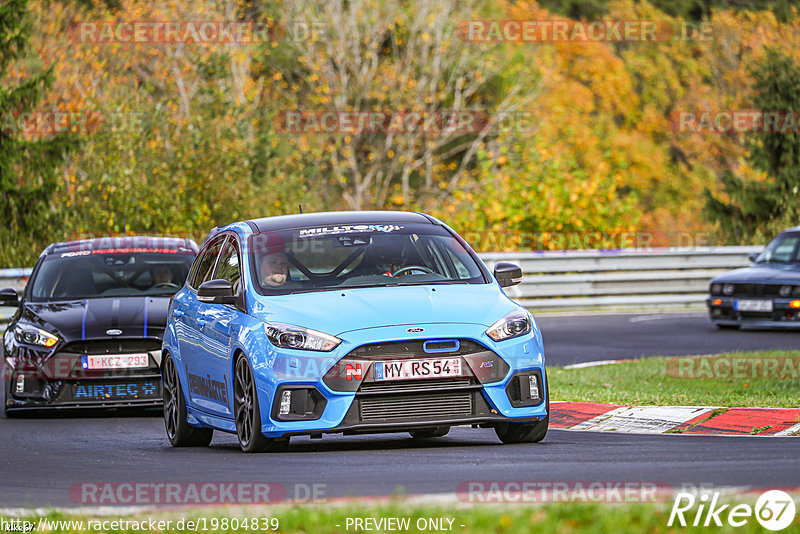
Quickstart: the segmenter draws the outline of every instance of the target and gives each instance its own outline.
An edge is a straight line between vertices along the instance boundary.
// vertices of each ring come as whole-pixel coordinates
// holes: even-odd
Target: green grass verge
[[[711,358],[726,358],[731,365],[722,365],[720,375],[725,375],[724,371],[730,369],[729,376],[709,378],[698,370],[714,369],[713,359],[709,367],[702,368],[693,362],[694,376],[706,376],[706,378],[682,378],[675,376],[678,363],[673,357],[656,357],[609,365],[576,369],[548,368],[548,376],[552,400],[644,405],[683,405],[745,407],[800,407],[800,376],[794,379],[789,371],[785,372],[786,358],[793,362],[796,370],[800,361],[800,351],[762,351],[721,354]],[[764,378],[752,376],[753,363],[756,359],[779,360],[778,369],[785,378]],[[739,377],[734,376],[733,366],[737,360],[747,363],[738,372]]]
[[[181,532],[177,525],[177,520],[184,519],[183,529],[187,531],[186,520],[204,521],[208,532],[255,532],[249,528],[235,528],[220,526],[219,520],[255,518],[269,522],[273,518],[277,519],[277,530],[258,528],[260,532],[301,533],[327,534],[332,533],[391,532],[388,528],[369,530],[348,525],[348,518],[370,518],[377,520],[384,518],[409,518],[409,529],[394,530],[400,532],[450,532],[457,534],[556,532],[561,533],[652,533],[685,530],[676,524],[671,529],[667,524],[672,503],[630,504],[559,503],[540,505],[476,505],[468,507],[413,506],[399,502],[378,506],[330,506],[323,504],[268,509],[255,507],[244,507],[143,513],[124,517],[78,515],[55,513],[48,514],[50,533],[96,532],[140,534],[148,529],[115,528],[108,523],[102,528],[87,528],[89,520],[110,522],[116,520],[142,521],[149,519],[171,521],[170,526],[157,530],[163,533]],[[444,519],[445,530],[417,527],[417,520]],[[745,526],[735,529],[737,533],[764,532],[754,517]],[[83,521],[83,531],[75,527],[62,529],[52,521]],[[691,532],[720,531],[719,526],[709,529],[690,527]],[[26,518],[39,526],[40,516]],[[795,520],[795,526],[800,522],[800,514]]]

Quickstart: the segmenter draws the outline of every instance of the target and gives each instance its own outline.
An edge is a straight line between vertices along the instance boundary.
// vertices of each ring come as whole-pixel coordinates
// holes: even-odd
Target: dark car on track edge
[[[51,244],[42,252],[20,299],[14,289],[0,289],[0,303],[18,308],[3,336],[4,347],[3,370],[6,416],[18,414],[31,409],[60,408],[159,407],[162,401],[160,369],[162,341],[170,299],[183,283],[198,249],[196,243],[188,239],[134,236],[91,239]]]
[[[768,244],[760,254],[752,254],[750,258],[753,262],[752,266],[731,271],[712,279],[710,286],[710,297],[706,300],[711,322],[722,329],[737,329],[743,326],[750,326],[766,328],[800,328],[800,226],[783,231]]]

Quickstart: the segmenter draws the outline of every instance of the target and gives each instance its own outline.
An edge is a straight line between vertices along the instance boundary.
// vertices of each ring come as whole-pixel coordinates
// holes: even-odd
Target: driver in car
[[[288,266],[288,260],[286,254],[282,252],[278,252],[262,256],[260,263],[260,275],[262,286],[275,287],[281,286],[287,282],[289,273]]]
[[[173,272],[170,266],[166,264],[157,264],[151,267],[151,275],[153,286],[166,285],[175,285],[173,277]]]

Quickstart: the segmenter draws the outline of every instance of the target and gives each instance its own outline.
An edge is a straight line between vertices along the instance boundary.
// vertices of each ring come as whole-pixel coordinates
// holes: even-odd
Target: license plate
[[[737,300],[735,303],[735,309],[738,311],[761,312],[773,312],[773,302],[770,300]]]
[[[461,377],[461,358],[446,358],[444,359],[402,360],[379,362],[374,363],[374,377],[375,381],[392,380]]]
[[[82,368],[86,370],[105,369],[117,369],[144,368],[149,366],[149,359],[148,354],[126,354],[122,355],[82,355]]]

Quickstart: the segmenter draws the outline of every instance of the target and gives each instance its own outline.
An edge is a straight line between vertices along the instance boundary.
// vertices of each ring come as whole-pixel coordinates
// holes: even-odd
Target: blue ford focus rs
[[[421,213],[379,211],[318,213],[280,216],[240,222],[214,229],[202,246],[184,286],[171,301],[163,344],[162,373],[166,433],[173,446],[208,446],[214,430],[235,433],[244,452],[284,450],[292,436],[306,435],[408,432],[415,438],[439,437],[458,424],[493,429],[503,443],[540,442],[548,429],[549,398],[541,334],[531,314],[508,298],[502,288],[521,282],[522,270],[513,264],[497,263],[492,274],[461,236],[437,219]]]

